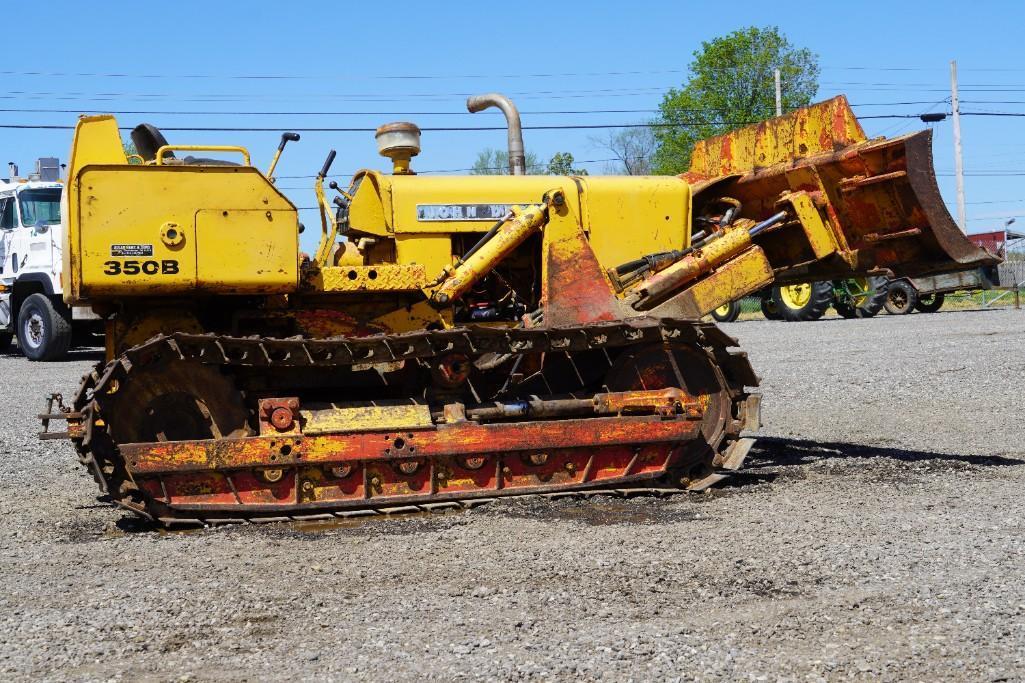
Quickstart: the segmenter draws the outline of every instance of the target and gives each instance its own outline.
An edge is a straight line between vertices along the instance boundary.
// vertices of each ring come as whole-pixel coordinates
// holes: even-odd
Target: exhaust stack
[[[467,100],[467,108],[469,112],[476,113],[491,107],[498,107],[506,117],[508,129],[508,158],[510,175],[526,175],[525,156],[520,117],[518,110],[511,100],[505,96],[497,93],[489,93],[484,95],[470,96]]]

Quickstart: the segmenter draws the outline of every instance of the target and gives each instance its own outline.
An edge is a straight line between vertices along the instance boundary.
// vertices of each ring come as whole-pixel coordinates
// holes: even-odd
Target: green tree
[[[546,163],[542,162],[534,153],[527,151],[525,155],[526,174],[531,175],[587,175],[586,169],[573,169],[574,158],[572,154],[567,152],[558,152]],[[489,148],[480,151],[470,172],[473,175],[505,175],[509,173],[507,151]]]
[[[612,175],[650,175],[652,171],[652,160],[656,145],[654,134],[650,128],[640,127],[612,129],[603,136],[591,137],[592,144],[614,155],[614,161],[605,165],[605,173]]]
[[[655,172],[675,175],[688,169],[694,143],[698,140],[724,133],[750,123],[761,121],[775,116],[774,69],[781,69],[782,107],[786,111],[809,104],[817,92],[819,72],[818,57],[808,49],[794,47],[776,26],[762,28],[748,27],[703,43],[689,66],[690,78],[681,89],[671,89],[664,95],[656,123],[663,124],[654,129],[657,146],[654,158]]]
[[[138,156],[138,152],[133,141],[129,140],[122,140],[123,149],[125,154],[129,159],[129,164],[136,164],[140,163]]]
[[[574,158],[572,154],[568,152],[556,152],[549,162],[546,171],[550,175],[588,175],[587,169],[579,169],[573,168]]]
[[[470,172],[473,175],[509,175],[508,151],[503,150],[487,148],[479,152]],[[532,175],[546,174],[546,166],[534,153],[527,151],[525,155],[526,173]]]

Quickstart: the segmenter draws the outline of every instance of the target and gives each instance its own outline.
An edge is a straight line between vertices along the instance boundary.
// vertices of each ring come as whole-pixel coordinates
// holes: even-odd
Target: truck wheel
[[[782,319],[778,309],[778,306],[773,298],[771,293],[770,293],[760,297],[760,305],[761,311],[765,318],[769,320],[780,320]]]
[[[833,299],[833,288],[831,283],[827,281],[821,281],[784,286],[777,286],[773,288],[773,298],[777,305],[782,319],[788,321],[810,321],[820,319],[828,309]]]
[[[838,282],[836,288],[839,293],[833,304],[836,311],[844,318],[871,318],[881,311],[886,301],[887,295],[886,277],[855,278]]]
[[[9,348],[12,341],[13,337],[12,333],[8,332],[0,332],[0,352],[4,352]]]
[[[29,359],[35,361],[45,361],[58,360],[66,355],[70,347],[72,330],[70,311],[61,303],[56,304],[45,295],[38,293],[29,296],[21,305],[18,315],[17,335],[21,352]]]
[[[938,293],[936,294],[926,295],[920,296],[915,307],[918,311],[925,313],[932,313],[938,311],[943,305],[945,297],[943,293]]]
[[[732,301],[714,310],[711,315],[717,322],[733,322],[737,320],[741,311],[740,301]]]
[[[902,315],[911,313],[918,302],[918,295],[917,290],[904,280],[899,280],[888,283],[887,291],[887,297],[884,306],[888,313],[894,315]]]

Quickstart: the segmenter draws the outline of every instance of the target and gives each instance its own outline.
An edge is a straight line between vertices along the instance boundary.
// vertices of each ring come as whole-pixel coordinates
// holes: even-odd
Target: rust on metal
[[[338,510],[405,502],[420,504],[582,488],[641,485],[694,468],[693,444],[738,434],[745,395],[735,379],[719,379],[713,366],[694,374],[712,356],[738,381],[756,381],[742,356],[725,352],[734,341],[711,326],[668,322],[610,324],[599,335],[593,326],[497,334],[485,329],[338,340],[332,343],[333,363],[354,363],[376,353],[381,360],[416,357],[432,362],[462,348],[471,364],[480,353],[529,349],[543,357],[545,349],[630,349],[617,357],[604,381],[615,391],[600,392],[587,399],[549,399],[507,403],[485,420],[486,407],[447,403],[434,420],[425,404],[430,427],[371,429],[312,434],[302,432],[316,422],[307,417],[321,411],[321,426],[329,423],[328,415],[353,416],[352,408],[303,404],[294,395],[259,399],[260,434],[252,436],[119,444],[128,479],[117,481],[97,450],[85,450],[87,463],[106,490],[120,491],[118,503],[144,516],[164,520],[234,520],[252,516]],[[257,340],[195,335],[176,335],[155,339],[131,352],[131,361],[116,362],[79,393],[102,399],[127,391],[136,375],[167,364],[171,355],[186,366],[197,358],[208,364],[247,369],[251,363],[329,366],[311,340]],[[683,388],[679,367],[688,367],[697,394]],[[87,409],[83,421],[88,431],[106,429]],[[376,414],[384,420],[397,406],[383,405]],[[224,411],[215,407],[205,411],[215,417]],[[696,470],[684,476],[694,479],[705,475]],[[113,382],[120,384],[116,393],[107,393]]]
[[[837,258],[820,258],[792,235],[797,225],[756,238],[776,272],[777,282],[835,279],[882,269],[917,276],[994,264],[998,258],[971,243],[953,221],[940,195],[933,166],[930,129],[891,139],[867,139],[843,96],[765,122],[698,143],[690,170],[681,176],[698,187],[710,186],[743,202],[745,216],[759,221],[775,212],[779,196],[803,191],[816,199],[815,206],[834,235],[838,246]]]

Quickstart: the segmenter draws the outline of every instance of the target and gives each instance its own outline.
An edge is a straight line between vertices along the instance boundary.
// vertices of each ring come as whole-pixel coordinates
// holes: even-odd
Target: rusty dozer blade
[[[842,278],[857,274],[884,273],[912,276],[963,270],[1000,262],[994,254],[971,243],[957,226],[943,203],[933,168],[930,129],[895,138],[868,139],[844,96],[839,96],[774,119],[699,142],[695,147],[690,170],[682,176],[694,186],[696,213],[703,201],[727,195],[742,202],[744,216],[761,221],[784,208],[799,219],[754,239],[774,267],[777,283]]]

